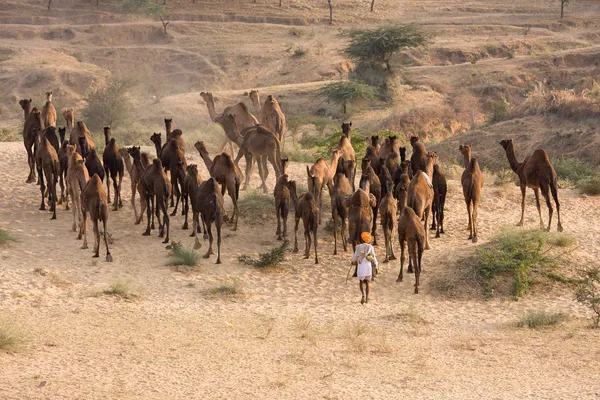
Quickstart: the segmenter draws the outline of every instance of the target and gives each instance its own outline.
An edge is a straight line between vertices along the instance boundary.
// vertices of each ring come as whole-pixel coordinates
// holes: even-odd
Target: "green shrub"
[[[167,265],[175,266],[180,265],[184,265],[192,267],[196,267],[201,257],[197,250],[184,248],[179,242],[172,242],[171,246],[170,244],[169,260]]]
[[[317,90],[317,96],[322,96],[327,98],[327,101],[340,105],[344,114],[347,114],[347,105],[353,103],[364,100],[373,100],[375,97],[375,92],[373,87],[363,83],[351,81],[347,82],[335,82],[327,85]]]
[[[290,29],[289,32],[290,35],[299,37],[304,36],[305,32],[304,30],[296,27],[294,27]]]
[[[593,324],[595,328],[598,328],[600,323],[600,267],[595,266],[586,269],[580,272],[580,281],[577,285],[575,291],[575,296],[577,301],[583,304],[592,310],[594,314],[592,317]]]
[[[577,241],[575,237],[569,234],[565,233],[548,233],[547,240],[548,244],[557,247],[570,247],[574,245]]]
[[[537,311],[529,310],[526,314],[521,317],[517,322],[517,327],[540,328],[556,325],[566,320],[566,315],[562,313],[557,313],[541,311]]]
[[[238,261],[248,265],[250,265],[261,268],[266,268],[273,267],[277,266],[280,262],[284,260],[285,253],[288,242],[284,241],[281,246],[276,247],[266,252],[259,254],[258,258],[254,258],[244,255],[238,256]]]
[[[129,93],[135,86],[134,80],[120,77],[112,77],[107,81],[105,86],[97,88],[90,92],[85,99],[87,106],[83,111],[83,115],[87,125],[91,131],[101,131],[103,127],[109,125],[115,130],[129,125],[133,119],[134,106],[130,98]]]
[[[219,294],[229,296],[233,296],[243,294],[243,283],[241,279],[236,277],[230,281],[224,282],[220,285],[216,287],[209,290],[209,294]]]
[[[552,164],[556,172],[559,179],[564,179],[576,184],[580,181],[589,177],[593,174],[594,168],[591,164],[583,160],[572,158],[560,158],[552,161]]]
[[[493,115],[493,121],[496,122],[500,122],[505,120],[508,119],[509,114],[508,113],[508,105],[505,101],[499,100],[501,101],[495,101],[491,103],[492,107]]]
[[[22,140],[22,129],[18,130],[19,129],[11,129],[4,128],[0,129],[0,142],[9,142],[18,141]]]
[[[10,242],[14,242],[15,240],[14,236],[8,231],[3,229],[0,229],[0,245],[4,245]]]
[[[516,180],[516,175],[512,170],[507,168],[503,168],[496,173],[495,176],[493,184],[496,186],[501,186],[506,184],[513,183],[514,184]]]
[[[108,288],[101,292],[106,295],[118,296],[119,297],[128,298],[132,296],[130,286],[127,284],[123,282],[118,282],[113,284]]]
[[[165,12],[165,6],[157,4],[155,0],[123,0],[120,8],[122,12],[131,13],[148,14],[152,14],[156,15]]]
[[[600,195],[600,172],[593,175],[578,182],[577,187],[581,192],[590,195]]]
[[[294,50],[294,57],[301,57],[307,54],[308,53],[308,49],[302,48],[299,47]]]
[[[240,198],[238,207],[241,216],[246,219],[250,225],[263,224],[265,219],[275,218],[275,206],[274,197],[271,193],[265,194],[256,189],[250,189],[246,195]]]

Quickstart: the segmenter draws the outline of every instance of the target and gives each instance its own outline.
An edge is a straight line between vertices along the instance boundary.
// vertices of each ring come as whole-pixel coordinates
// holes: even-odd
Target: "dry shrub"
[[[394,114],[387,118],[384,125],[387,129],[394,131],[402,131],[408,136],[412,135],[427,136],[445,137],[464,129],[468,128],[468,126],[464,127],[454,124],[456,120],[456,116],[452,109],[449,105],[430,105],[412,109],[400,115]]]
[[[581,96],[577,95],[574,90],[568,90],[564,90],[552,91],[550,95],[551,97],[549,111],[553,112],[562,117],[573,118],[573,117],[580,118],[592,117],[595,116],[600,115],[600,102],[593,98]]]

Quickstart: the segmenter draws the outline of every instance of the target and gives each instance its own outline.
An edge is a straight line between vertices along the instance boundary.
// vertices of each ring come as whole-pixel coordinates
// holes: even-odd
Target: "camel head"
[[[253,103],[255,102],[259,102],[260,96],[259,91],[257,90],[251,90],[249,93],[249,97]]]
[[[296,204],[297,200],[297,186],[295,181],[293,180],[289,180],[286,185],[288,188],[290,192],[290,195],[292,199]]]
[[[58,130],[59,130],[59,134],[61,142],[62,143],[65,139],[66,132],[66,128],[64,127],[59,127]]]
[[[394,182],[392,181],[387,181],[386,184],[387,194],[389,195],[393,195],[394,189]]]
[[[200,154],[207,153],[208,153],[206,146],[204,141],[197,141],[194,145],[194,146]]]
[[[348,139],[349,137],[352,125],[352,122],[348,122],[350,123],[342,123],[341,126],[342,132]]]
[[[20,105],[24,111],[29,112],[31,108],[32,100],[33,99],[21,99],[19,102]]]
[[[164,120],[165,127],[170,133],[172,126],[172,118],[167,119],[166,117]]]
[[[70,108],[72,109],[67,109],[63,111],[63,116],[67,121],[71,120],[72,121],[74,117],[74,109]]]
[[[36,108],[34,107],[31,113],[34,117],[37,126],[38,125],[41,129],[42,124],[42,120],[40,111]]]
[[[201,92],[200,95],[207,104],[210,102],[214,103],[214,99],[212,93],[213,92]]]
[[[150,140],[155,144],[156,144],[160,145],[161,141],[161,133],[156,133],[156,132],[151,135]]]
[[[364,173],[370,166],[371,168],[371,160],[372,159],[364,157],[361,164],[361,169],[363,172]]]
[[[46,93],[47,102],[51,102],[52,100],[53,92],[51,91],[47,92]]]
[[[281,161],[281,168],[282,174],[285,174],[286,168],[289,160],[288,157],[283,158],[283,156],[280,161]]]
[[[77,146],[75,145],[68,144],[67,147],[67,153],[69,157],[77,152]]]
[[[62,140],[61,143],[61,149],[66,151],[67,150],[68,142],[67,140]]]
[[[273,105],[275,103],[275,99],[274,99],[273,95],[268,95],[265,101],[267,103]]]
[[[135,160],[139,160],[141,154],[140,147],[133,146],[128,148],[127,149],[127,153]]]
[[[395,135],[391,135],[393,136],[389,136],[389,142],[391,147],[394,148],[397,141],[398,141],[398,137]]]
[[[369,176],[365,174],[362,174],[359,183],[359,188],[363,190],[367,193],[370,193],[370,185]]]
[[[402,163],[401,162],[400,168],[402,169],[402,173],[408,175],[409,175],[409,171],[411,167],[411,161],[409,160],[407,160]]]
[[[438,154],[434,151],[432,152],[428,152],[427,159],[428,157],[428,161],[430,160],[432,161],[434,165],[438,163],[439,158]]]
[[[399,146],[399,151],[401,158],[401,159],[405,159],[406,157],[406,147],[402,146],[400,148]]]
[[[469,144],[465,145],[460,145],[459,147],[459,151],[460,151],[462,155],[470,156],[471,152],[471,145],[467,145]]]
[[[499,142],[499,144],[506,150],[511,147],[513,147],[513,144],[512,139],[505,139]]]
[[[193,177],[195,177],[198,175],[198,171],[197,166],[196,164],[189,164],[186,169],[187,174]]]
[[[371,137],[371,146],[377,148],[379,145],[379,137],[378,135],[374,135],[372,136]]]
[[[419,141],[419,137],[417,136],[411,136],[410,141],[411,145],[413,145]]]

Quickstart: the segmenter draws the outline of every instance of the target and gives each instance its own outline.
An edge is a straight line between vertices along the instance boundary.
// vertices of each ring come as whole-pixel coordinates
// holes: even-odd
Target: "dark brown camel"
[[[199,187],[203,182],[203,181],[198,171],[196,164],[191,164],[186,167],[186,172],[182,187],[182,205],[184,212],[184,224],[181,229],[185,230],[188,229],[188,222],[189,204],[191,199],[192,205],[192,215],[193,213],[193,205],[196,200],[194,195]],[[183,163],[179,167],[183,169]],[[197,232],[200,233],[201,231]]]
[[[124,161],[119,151],[119,147],[116,143],[115,139],[111,137],[111,127],[104,127],[105,147],[103,154],[103,161],[107,182],[107,200],[109,205],[111,203],[110,190],[110,186],[109,182],[111,178],[113,182],[115,200],[113,207],[113,211],[117,211],[122,206],[121,193],[121,185],[124,173]]]
[[[147,153],[140,153],[140,147],[134,146],[126,149],[126,153],[133,159],[133,163],[131,167],[129,166],[130,160],[122,154],[124,160],[130,173],[132,194],[131,201],[134,211],[135,225],[140,224],[143,218],[144,212],[146,209],[146,200],[144,191],[141,182],[141,178],[147,168],[149,168],[151,164]],[[140,211],[139,218],[135,204],[135,195],[136,191],[140,196]],[[151,228],[154,229],[154,225],[152,224]],[[123,153],[122,149],[119,150]]]
[[[379,212],[379,207],[382,196],[382,190],[381,183],[378,177],[375,173],[373,169],[370,165],[370,160],[365,158],[362,161],[362,175],[368,177],[369,183],[370,193],[376,198],[376,202],[372,209],[373,216],[372,223],[371,235],[373,239],[373,245],[377,245],[377,239],[376,234],[377,230],[377,216]]]
[[[527,157],[520,163],[516,160],[512,139],[501,140],[500,143],[506,152],[508,160],[512,170],[518,175],[520,182],[522,197],[521,207],[522,209],[521,218],[517,226],[523,226],[524,221],[525,201],[526,191],[527,187],[533,189],[535,195],[537,207],[540,219],[540,228],[544,229],[539,198],[540,189],[548,207],[549,219],[546,230],[549,231],[551,226],[553,210],[550,200],[550,191],[556,204],[558,223],[557,229],[560,233],[563,230],[560,218],[560,206],[557,193],[557,175],[549,160],[548,154],[542,149],[535,150],[532,155]]]
[[[404,160],[394,174],[393,177],[394,184],[397,186],[403,179],[403,175],[407,176],[409,180],[413,177],[412,169],[410,160]]]
[[[87,249],[87,213],[89,212],[93,224],[93,228],[95,239],[93,258],[99,257],[100,236],[98,222],[102,220],[103,226],[103,235],[106,248],[106,262],[112,262],[113,260],[108,247],[108,233],[107,229],[108,211],[107,197],[101,180],[95,173],[84,187],[81,195],[81,199],[83,219],[83,224],[84,240],[82,249]]]
[[[85,155],[81,155],[84,157],[86,166],[90,175],[98,174],[100,179],[103,181],[105,176],[105,171],[101,161],[96,152],[96,149],[92,149],[85,153],[86,145],[85,137],[80,137],[80,147]]]
[[[484,177],[476,158],[471,158],[471,145],[460,145],[459,150],[464,157],[465,169],[462,175],[461,180],[462,187],[468,214],[469,226],[469,239],[476,243],[478,239],[478,227],[477,223],[478,215],[478,207],[480,203],[484,181]]]
[[[185,149],[182,145],[180,140],[176,138],[167,141],[165,145],[161,146],[161,133],[155,133],[149,138],[154,143],[158,158],[160,158],[165,171],[169,171],[171,175],[171,192],[175,195],[171,197],[171,207],[175,207],[171,215],[172,216],[176,215],[177,209],[181,196],[180,186],[182,185],[185,174],[182,177],[178,172],[178,163],[181,162],[184,164],[184,172],[186,166],[185,153]],[[174,201],[174,196],[176,199],[176,204]]]
[[[379,143],[379,136],[375,135],[371,137],[371,144],[367,147],[364,159],[365,158],[371,159],[371,167],[373,168],[377,175],[379,175],[381,171],[381,159],[379,153],[380,146]]]
[[[401,252],[400,269],[397,282],[403,281],[403,268],[405,261],[405,243],[408,243],[409,263],[409,274],[411,271],[410,266],[414,265],[415,281],[415,285],[414,295],[419,293],[420,274],[422,269],[422,257],[424,249],[423,243],[426,237],[426,233],[424,228],[421,224],[420,219],[411,207],[405,207],[402,212],[398,224],[398,229]]]
[[[318,218],[319,210],[314,196],[308,192],[304,192],[298,199],[295,209],[295,239],[293,252],[298,253],[298,229],[301,218],[302,220],[304,228],[305,250],[304,259],[308,259],[310,256],[311,240],[311,234],[313,235],[315,252],[315,264],[319,264],[317,246],[317,240]]]
[[[49,188],[49,196],[51,197],[50,210],[53,214],[51,219],[56,219],[56,204],[57,200],[56,195],[56,184],[58,180],[58,172],[60,168],[57,152],[47,139],[48,138],[43,137],[37,147],[35,156],[37,165],[38,175],[40,178],[41,203],[40,210],[45,210],[44,196],[46,188],[44,182],[44,178],[45,178]]]
[[[385,165],[388,169],[390,174],[393,176],[396,171],[399,167],[402,161],[401,150],[405,156],[406,149],[404,147],[400,147],[399,138],[395,136],[390,136],[390,151],[384,159],[382,165]]]
[[[436,163],[434,167],[432,183],[434,191],[434,196],[432,204],[432,222],[431,229],[436,231],[436,238],[440,238],[440,234],[444,234],[444,213],[447,190],[447,182],[445,177]]]
[[[28,162],[30,170],[26,183],[31,183],[36,181],[36,163],[35,158],[36,148],[39,142],[39,135],[43,130],[44,128],[41,114],[37,108],[33,108],[31,112],[27,112],[30,102],[25,102],[21,99],[22,104],[21,105],[27,115],[24,123],[23,134],[24,145],[26,149],[28,157]]]
[[[344,251],[347,251],[347,244],[346,225],[348,217],[348,207],[344,206],[344,200],[348,197],[352,195],[353,191],[352,186],[348,178],[343,174],[339,173],[334,177],[333,182],[328,183],[328,187],[331,200],[332,217],[334,226],[333,230],[334,240],[334,250],[333,254],[337,256],[337,221],[339,216],[341,223],[341,229],[340,231],[342,244]]]
[[[278,179],[274,188],[275,207],[277,219],[277,228],[276,230],[277,240],[287,240],[287,220],[290,208],[290,204],[293,199],[295,205],[296,203],[297,199],[296,190],[296,182],[289,179],[289,177],[286,173],[286,169],[288,161],[288,158],[281,158],[281,168],[282,174]],[[282,227],[282,220],[283,222],[283,230]]]
[[[57,204],[61,204],[64,200],[66,203],[66,198],[68,195],[68,188],[66,189],[67,193],[63,190],[68,184],[66,177],[68,168],[68,157],[67,148],[68,142],[65,140],[66,128],[59,128],[60,143],[60,147],[58,151],[58,155],[60,164],[59,175],[61,190],[61,195],[59,199]],[[66,210],[69,210],[67,201]]]
[[[393,182],[392,174],[389,172],[391,172],[385,164],[383,165],[382,165],[380,174],[378,176],[380,182],[381,190],[382,191],[381,196],[383,197],[386,195],[388,186],[388,182]]]
[[[397,200],[393,197],[394,189],[393,183],[391,180],[387,182],[387,190],[386,195],[382,198],[379,209],[381,220],[382,229],[384,233],[384,238],[386,249],[386,256],[384,262],[396,259],[393,249],[393,235],[397,217]]]
[[[420,141],[418,136],[413,136],[409,139],[413,149],[413,152],[411,158],[411,165],[412,173],[415,174],[420,170],[425,171],[427,160],[427,152],[424,145]]]
[[[214,222],[217,233],[217,246],[218,250],[216,264],[221,264],[221,230],[223,222],[224,210],[223,206],[224,202],[219,186],[215,178],[211,178],[202,183],[195,194],[196,199],[193,203],[193,231],[195,234],[195,243],[194,248],[198,249],[201,246],[197,236],[199,216],[201,216],[202,220],[205,225],[205,232],[208,231],[209,241],[209,248],[203,257],[208,258],[214,253],[212,247],[213,242],[212,223]]]
[[[224,152],[211,160],[205,144],[202,140],[195,143],[195,147],[203,160],[209,172],[210,176],[214,178],[221,186],[221,194],[224,195],[226,189],[232,201],[234,209],[232,216],[229,220],[233,222],[234,226],[232,230],[237,230],[237,225],[239,214],[238,204],[240,184],[242,179],[240,171],[236,167],[230,155]],[[223,214],[224,221],[227,221],[227,216]]]
[[[428,236],[427,232],[428,226],[428,221],[431,210],[434,194],[433,187],[430,176],[433,176],[433,167],[438,158],[437,154],[434,152],[429,154],[425,169],[425,173],[423,170],[419,170],[413,177],[409,185],[408,190],[407,206],[413,209],[419,218],[424,220],[425,240],[425,249],[429,249]]]
[[[154,159],[152,165],[146,169],[141,178],[142,186],[146,203],[147,219],[148,219],[146,231],[142,234],[149,237],[151,229],[151,220],[153,221],[152,211],[155,211],[156,216],[159,226],[159,233],[158,237],[165,237],[164,243],[169,243],[170,223],[167,208],[167,204],[170,193],[170,185],[167,177],[163,169],[160,159]],[[161,211],[163,214],[163,219],[161,223],[160,217]]]
[[[376,204],[376,199],[370,192],[368,176],[363,175],[360,180],[359,187],[353,194],[345,199],[343,203],[348,209],[349,238],[352,244],[352,248],[354,253],[357,244],[360,243],[360,236],[362,232],[368,232],[371,227],[373,218],[373,208]]]

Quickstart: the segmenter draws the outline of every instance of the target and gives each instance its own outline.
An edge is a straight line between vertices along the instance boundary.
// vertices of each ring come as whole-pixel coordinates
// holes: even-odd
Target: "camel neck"
[[[210,158],[207,152],[200,152],[200,155],[209,171],[209,174],[212,169],[213,163],[213,162]]]
[[[470,151],[466,151],[463,155],[464,159],[464,165],[465,169],[467,169],[469,165],[471,157],[471,153]]]
[[[131,162],[131,160],[130,156],[125,155],[121,157],[124,159],[125,166],[128,172],[131,173],[133,166]]]
[[[160,158],[161,152],[161,140],[159,139],[154,142],[157,155],[158,158]]]
[[[30,114],[30,109],[28,108],[26,109],[24,109],[24,120],[28,120],[27,119]]]
[[[106,132],[104,133],[105,139],[105,146],[109,146],[108,145],[110,141],[110,133]]]
[[[255,111],[256,115],[260,118],[261,109],[260,98],[258,95],[257,97],[252,99],[253,106]]]
[[[205,103],[207,103],[207,107],[209,115],[209,116],[213,122],[216,122],[217,116],[215,110],[214,101],[212,97]]]
[[[506,152],[508,160],[512,170],[516,172],[520,166],[520,164],[517,159],[512,144],[507,147]]]

